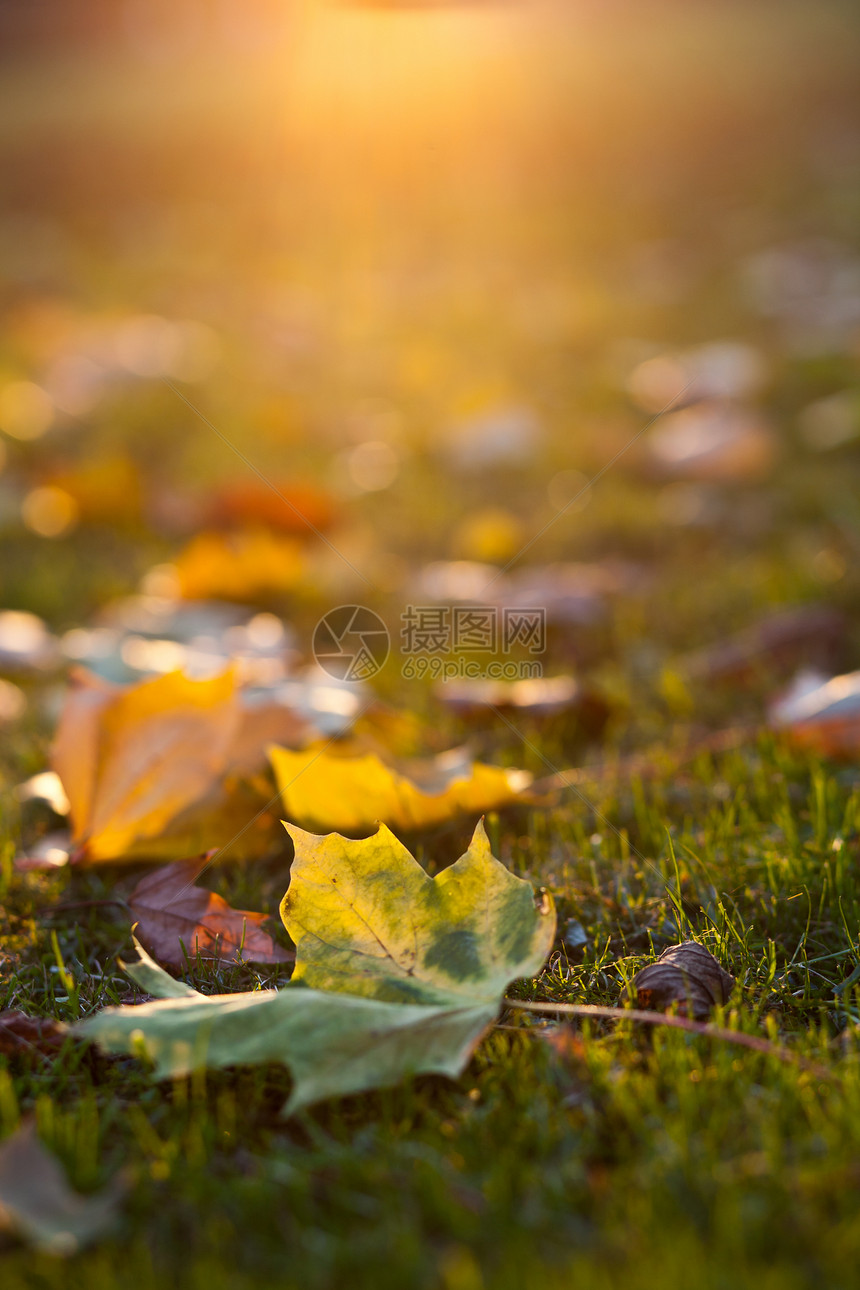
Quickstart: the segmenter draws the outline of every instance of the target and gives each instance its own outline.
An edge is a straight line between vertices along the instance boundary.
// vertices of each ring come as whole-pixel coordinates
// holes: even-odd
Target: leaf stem
[[[761,1054],[797,1064],[820,1078],[839,1082],[840,1076],[820,1064],[803,1057],[786,1047],[774,1044],[764,1038],[674,1015],[659,1012],[598,1005],[545,1003],[517,1000],[505,997],[503,1001],[506,1007],[542,1014],[561,1014],[575,1016],[591,1016],[608,1019],[625,1020],[648,1025],[663,1025],[746,1047]]]

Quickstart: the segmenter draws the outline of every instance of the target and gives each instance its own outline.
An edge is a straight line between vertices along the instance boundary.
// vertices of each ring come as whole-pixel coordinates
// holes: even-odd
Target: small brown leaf
[[[202,957],[228,962],[240,961],[269,964],[292,962],[295,955],[279,947],[261,926],[268,916],[264,914],[234,909],[217,894],[193,884],[211,856],[211,852],[201,856],[176,862],[145,876],[136,886],[129,899],[129,905],[137,920],[136,934],[143,945],[159,962],[176,967],[185,966],[184,948],[189,957],[199,952]]]
[[[688,941],[664,950],[655,963],[645,968],[634,977],[629,986],[629,990],[639,1008],[656,1011],[669,1011],[676,1003],[682,1013],[686,1012],[696,1019],[706,1018],[715,1006],[727,1002],[734,984],[734,979],[703,946],[693,941]]]
[[[58,1052],[65,1041],[68,1029],[64,1024],[53,1019],[32,1017],[13,1009],[0,1012],[0,1054],[17,1056],[38,1055],[49,1056]]]

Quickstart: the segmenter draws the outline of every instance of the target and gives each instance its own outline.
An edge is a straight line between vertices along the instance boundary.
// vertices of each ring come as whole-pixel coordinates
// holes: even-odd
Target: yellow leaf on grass
[[[227,599],[242,602],[255,601],[262,597],[294,590],[305,571],[305,560],[299,540],[260,529],[243,530],[228,534],[207,531],[196,535],[174,562],[182,597],[186,599]]]
[[[234,676],[229,671],[208,680],[193,680],[176,671],[128,688],[110,685],[81,670],[72,676],[72,687],[63,710],[52,751],[52,764],[69,798],[73,840],[85,861],[121,858],[134,842],[157,837],[182,810],[203,797],[224,771],[240,719]]]
[[[291,821],[328,831],[359,833],[373,828],[380,821],[396,830],[407,831],[436,825],[464,813],[477,814],[509,804],[521,797],[531,781],[529,773],[464,760],[457,749],[455,757],[447,754],[426,765],[423,785],[389,767],[374,753],[347,758],[313,747],[296,752],[273,746],[269,751],[286,817]]]

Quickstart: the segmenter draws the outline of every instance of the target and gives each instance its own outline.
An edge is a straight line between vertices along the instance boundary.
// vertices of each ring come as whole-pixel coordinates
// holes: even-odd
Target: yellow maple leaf
[[[81,670],[75,673],[52,748],[52,764],[69,798],[73,841],[82,859],[89,861],[122,858],[136,841],[158,837],[182,810],[204,797],[225,770],[241,717],[234,676],[228,671],[211,679],[194,680],[177,671],[125,688],[108,684]]]
[[[464,813],[478,814],[510,803],[522,797],[532,779],[528,773],[444,756],[429,764],[425,786],[387,766],[374,752],[354,757],[342,757],[314,746],[297,752],[274,746],[268,750],[287,819],[327,831],[358,833],[374,828],[379,821],[396,830],[406,831],[436,825]]]

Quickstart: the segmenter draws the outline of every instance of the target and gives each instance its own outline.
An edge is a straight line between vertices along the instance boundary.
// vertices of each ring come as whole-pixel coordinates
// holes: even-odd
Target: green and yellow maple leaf
[[[459,1076],[483,1034],[497,1016],[505,988],[512,980],[539,972],[556,934],[552,897],[513,875],[493,857],[481,822],[465,855],[432,879],[383,824],[374,837],[355,842],[336,835],[319,837],[287,825],[296,849],[290,885],[280,910],[298,951],[294,979],[282,989],[207,997],[177,982],[145,956],[126,970],[156,1000],[139,1006],[107,1009],[81,1024],[78,1030],[110,1052],[147,1053],[159,1078],[188,1074],[192,1069],[277,1060],[288,1066],[294,1081],[287,1114],[324,1099],[389,1086],[419,1073]]]
[[[291,885],[281,904],[281,916],[297,948],[297,964],[293,979],[315,989],[343,992],[394,1002],[431,1004],[480,999],[498,1003],[509,981],[535,973],[536,950],[544,960],[553,936],[543,946],[542,933],[546,928],[530,884],[514,876],[493,857],[483,824],[478,823],[467,853],[432,879],[384,824],[370,839],[352,840],[333,834],[321,838],[287,825],[296,849]]]

